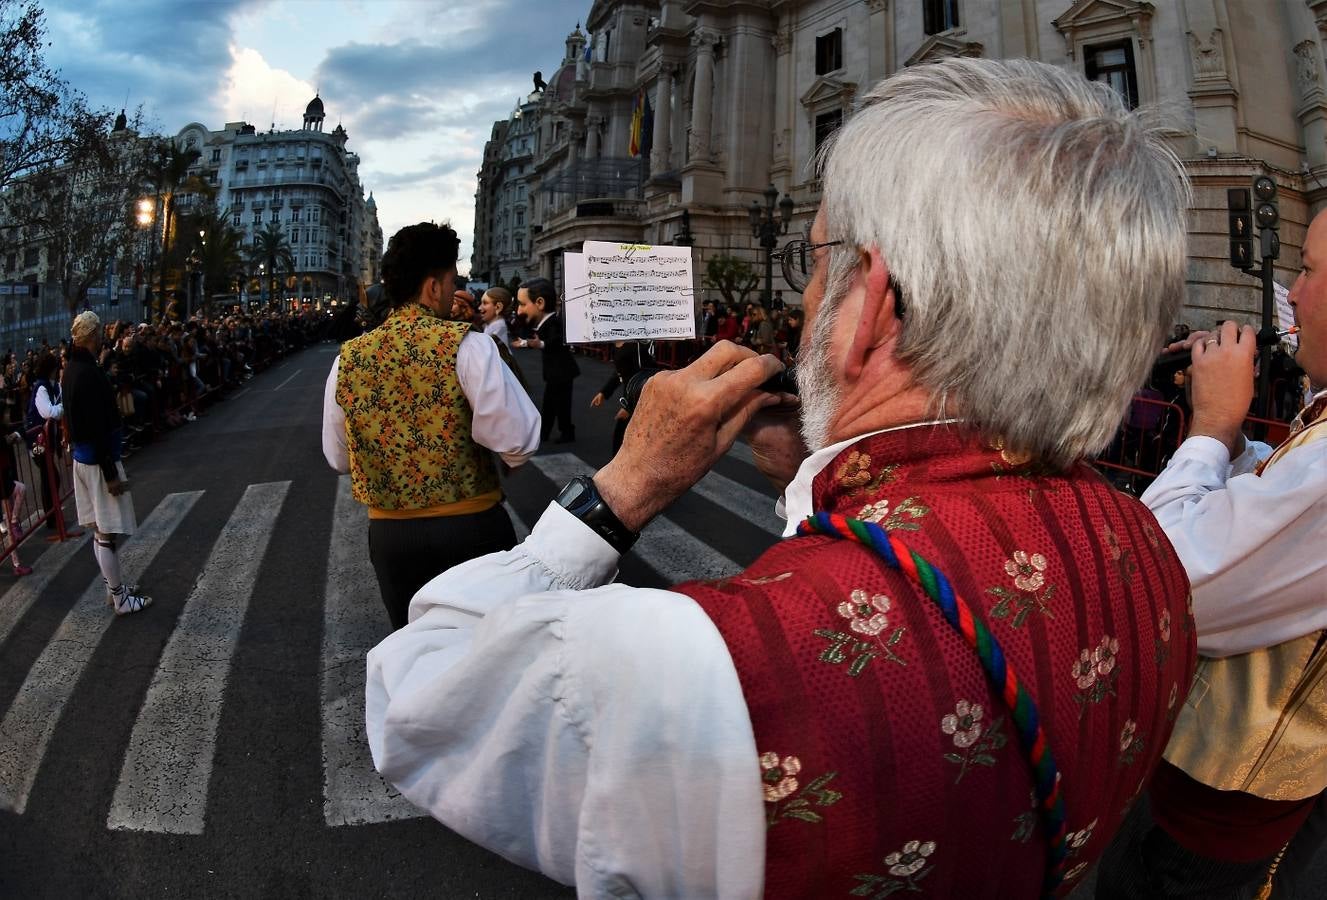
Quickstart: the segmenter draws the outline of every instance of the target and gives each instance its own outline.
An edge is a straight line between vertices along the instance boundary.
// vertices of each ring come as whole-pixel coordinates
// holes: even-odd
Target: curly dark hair
[[[425,222],[403,228],[392,236],[382,262],[382,278],[392,308],[400,307],[417,296],[426,280],[431,277],[442,278],[446,273],[455,269],[459,248],[459,239],[456,232],[446,223],[441,225]]]

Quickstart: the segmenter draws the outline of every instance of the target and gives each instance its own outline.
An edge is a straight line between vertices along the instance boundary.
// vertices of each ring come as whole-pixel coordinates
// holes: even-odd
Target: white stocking
[[[93,541],[93,550],[104,580],[109,590],[113,593],[118,593],[122,585],[120,565],[113,540],[97,535]]]

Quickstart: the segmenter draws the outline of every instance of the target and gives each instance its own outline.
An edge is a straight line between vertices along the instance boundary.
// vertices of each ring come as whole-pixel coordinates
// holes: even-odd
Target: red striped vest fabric
[[[1033,806],[1031,773],[1000,698],[989,689],[974,652],[949,627],[920,589],[861,545],[815,535],[783,540],[738,577],[676,586],[706,611],[727,643],[743,689],[758,748],[751,772],[763,781],[767,835],[764,893],[771,898],[884,897],[901,890],[936,897],[1035,897],[1045,872],[1046,838]],[[920,426],[867,437],[841,453],[813,482],[814,508],[878,522],[941,569],[1003,645],[1009,661],[1034,698],[1064,780],[1070,861],[1064,894],[1103,851],[1160,758],[1195,666],[1195,641],[1186,573],[1150,512],[1083,464],[1066,473],[1048,472],[951,426]]]

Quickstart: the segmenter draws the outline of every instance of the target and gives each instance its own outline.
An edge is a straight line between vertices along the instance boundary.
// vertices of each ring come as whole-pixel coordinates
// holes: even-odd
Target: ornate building
[[[248,122],[232,122],[215,132],[196,122],[183,127],[174,140],[183,149],[196,149],[202,154],[190,172],[215,186],[217,207],[230,212],[233,226],[240,230],[250,247],[258,234],[274,222],[283,228],[295,262],[295,271],[283,273],[286,296],[296,299],[351,299],[360,287],[376,282],[382,250],[382,235],[373,198],[365,198],[358,174],[359,156],[347,149],[348,134],[340,124],[329,133],[324,131],[325,107],[319,96],[307,104],[301,129],[259,132]],[[198,201],[197,196],[181,195],[178,202],[185,213]]]
[[[813,163],[818,149],[874,82],[899,69],[953,56],[1029,57],[1076,70],[1116,88],[1135,105],[1158,105],[1172,142],[1194,181],[1195,199],[1190,222],[1191,260],[1186,318],[1197,327],[1225,317],[1255,318],[1259,297],[1253,280],[1227,264],[1226,187],[1248,186],[1254,174],[1272,174],[1280,186],[1282,256],[1277,280],[1291,282],[1309,214],[1327,203],[1327,97],[1322,49],[1327,36],[1327,0],[1168,0],[635,0],[595,0],[586,19],[588,38],[577,28],[567,39],[562,66],[521,108],[522,120],[538,118],[526,269],[559,279],[561,255],[589,238],[672,243],[688,211],[702,270],[707,256],[726,252],[760,265],[764,254],[751,235],[748,213],[770,184],[794,200],[794,233],[813,217],[821,193]],[[651,118],[652,144],[645,155],[631,156],[632,115],[643,94]],[[495,125],[494,142],[509,141]]]

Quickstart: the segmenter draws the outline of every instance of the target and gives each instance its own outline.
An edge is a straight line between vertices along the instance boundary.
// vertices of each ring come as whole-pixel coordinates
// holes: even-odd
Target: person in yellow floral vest
[[[1327,556],[1327,361],[1327,215],[1311,223],[1302,253],[1302,269],[1289,295],[1300,330],[1296,360],[1320,389],[1277,449],[1246,441],[1240,431],[1253,393],[1254,329],[1224,322],[1218,331],[1194,333],[1178,346],[1192,347],[1193,424],[1188,438],[1142,499],[1157,517],[1190,576],[1200,661],[1193,686],[1178,710],[1176,727],[1149,793],[1103,861],[1097,897],[1293,897],[1291,884],[1324,841],[1323,798],[1327,785]]]
[[[492,340],[463,323],[450,321],[459,240],[450,226],[422,223],[401,229],[391,239],[382,264],[383,282],[393,310],[382,325],[344,344],[326,380],[322,449],[331,467],[350,473],[354,498],[369,508],[369,552],[393,628],[405,626],[411,597],[429,579],[459,562],[516,545],[515,532],[503,505],[495,452],[510,468],[523,464],[539,446],[540,417],[522,386],[503,363]]]

